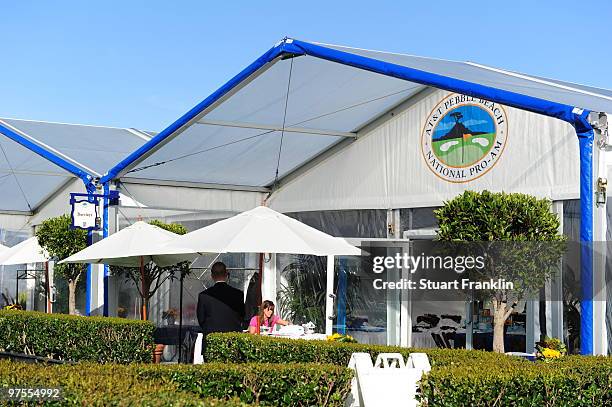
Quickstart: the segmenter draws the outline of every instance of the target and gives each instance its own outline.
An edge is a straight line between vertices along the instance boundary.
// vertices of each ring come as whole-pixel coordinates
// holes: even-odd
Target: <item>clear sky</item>
[[[308,40],[448,59],[467,60],[531,74],[612,89],[612,2],[608,0],[594,1],[541,0],[479,1],[412,0],[400,1],[252,1],[159,1],[155,0],[91,1],[22,1],[0,0],[2,14],[1,33],[2,61],[0,65],[0,117],[7,117],[137,128],[159,132],[285,36]]]

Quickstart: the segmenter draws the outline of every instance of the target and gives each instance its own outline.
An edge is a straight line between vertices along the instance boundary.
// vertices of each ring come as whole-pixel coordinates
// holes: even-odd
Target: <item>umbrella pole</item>
[[[147,320],[147,314],[146,297],[145,299],[146,294],[144,291],[145,286],[144,277],[145,277],[144,272],[144,261],[142,255],[140,258],[140,264],[141,286],[142,297],[141,312],[141,319],[143,320]]]
[[[14,302],[15,304],[19,304],[19,270],[17,270],[16,273],[16,292]]]
[[[262,294],[263,275],[264,263],[264,254],[260,252],[259,257],[259,275],[258,293],[257,301],[258,299],[258,304],[260,307],[263,301]]]
[[[48,262],[45,262],[45,289],[46,309],[46,313],[51,313],[50,291],[49,272],[49,267]]]
[[[182,360],[182,337],[183,315],[183,292],[184,274],[181,269],[180,283],[179,306],[179,339],[178,344],[179,348],[178,353],[178,363],[180,364]]]

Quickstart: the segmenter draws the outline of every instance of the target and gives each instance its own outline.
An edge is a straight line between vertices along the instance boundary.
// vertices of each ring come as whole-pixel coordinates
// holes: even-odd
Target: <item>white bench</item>
[[[411,354],[406,363],[400,353],[383,353],[378,355],[373,365],[369,353],[353,353],[349,362],[348,367],[356,371],[352,383],[352,391],[346,404],[351,407],[408,406],[418,406],[416,398],[419,382],[423,374],[429,372],[431,368],[427,355],[422,353]]]
[[[203,364],[204,360],[202,353],[203,338],[203,334],[198,332],[197,337],[194,346],[194,351],[193,364]]]

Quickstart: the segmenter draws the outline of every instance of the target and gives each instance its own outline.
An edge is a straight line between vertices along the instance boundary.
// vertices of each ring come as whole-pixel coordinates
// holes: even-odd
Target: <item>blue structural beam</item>
[[[7,137],[18,143],[24,147],[72,174],[78,177],[83,181],[88,192],[93,193],[95,190],[94,177],[90,174],[64,159],[58,156],[1,124],[0,125],[0,133],[4,134]]]
[[[109,233],[109,200],[110,190],[109,183],[105,183],[103,186],[103,195],[104,193],[103,202],[102,225],[102,239],[108,237]],[[109,316],[109,266],[105,264],[103,271],[103,288],[104,292],[103,299],[104,302],[103,307],[103,316]]]
[[[593,324],[602,321],[594,321],[593,316],[593,252],[594,248],[593,241],[593,168],[592,164],[593,130],[579,132],[580,170],[580,202],[581,206],[580,235],[580,256],[581,271],[580,276],[581,290],[580,313],[581,322],[580,327],[580,351],[584,356],[593,354],[594,339],[593,334]]]
[[[93,275],[93,265],[88,263],[86,271],[86,297],[85,312],[87,316],[90,316],[92,311],[91,306],[91,299],[92,293],[91,291]],[[93,231],[88,229],[87,234],[87,246],[91,245],[93,241]]]

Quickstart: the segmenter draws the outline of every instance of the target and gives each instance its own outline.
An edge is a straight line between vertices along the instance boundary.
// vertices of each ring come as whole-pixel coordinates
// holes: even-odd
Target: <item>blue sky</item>
[[[457,60],[469,60],[512,70],[611,89],[612,1],[577,2],[573,1],[418,1],[283,2],[273,1],[242,2],[182,1],[42,1],[5,1],[2,5],[2,63],[0,67],[0,117],[8,117],[137,128],[160,131],[285,36],[308,40]],[[576,21],[581,15],[585,21]]]
[[[482,108],[475,106],[460,106],[460,107],[447,111],[444,116],[436,126],[432,138],[434,141],[443,136],[451,129],[455,126],[456,120],[450,115],[456,111],[462,113],[463,117],[460,121],[471,131],[477,131],[492,132],[495,130],[493,119],[487,111]]]

